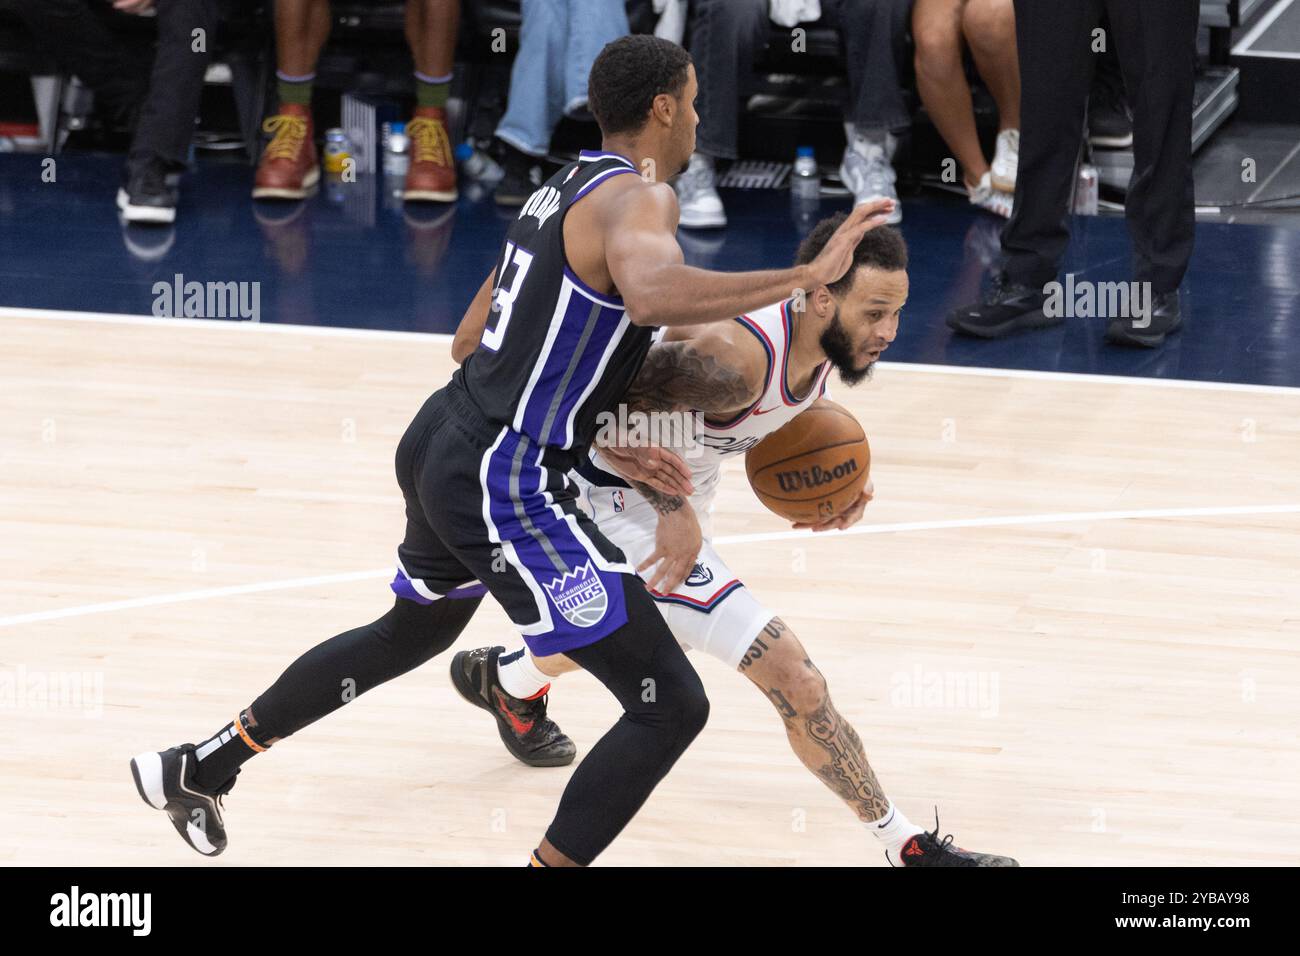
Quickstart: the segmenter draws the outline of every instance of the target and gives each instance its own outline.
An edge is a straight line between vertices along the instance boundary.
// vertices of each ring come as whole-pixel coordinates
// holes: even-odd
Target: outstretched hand
[[[854,251],[865,233],[886,223],[895,206],[895,201],[891,199],[879,199],[856,206],[831,236],[822,250],[808,265],[814,285],[828,285],[842,278],[852,265]]]

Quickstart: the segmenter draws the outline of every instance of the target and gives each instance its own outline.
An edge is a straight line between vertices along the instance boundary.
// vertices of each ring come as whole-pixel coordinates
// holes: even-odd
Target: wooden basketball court
[[[876,499],[854,533],[798,534],[756,504],[738,460],[726,478],[714,525],[727,560],[804,641],[894,801],[918,824],[939,818],[962,846],[1014,855],[1025,865],[1296,864],[1300,770],[1300,391],[884,364],[869,384],[832,393],[859,417],[872,441]],[[304,649],[383,613],[403,518],[391,460],[412,413],[452,369],[446,337],[0,312],[0,862],[26,865],[523,864],[548,822],[571,769],[527,769],[503,751],[489,717],[460,701],[445,674],[450,654],[361,698],[249,763],[225,803],[230,848],[217,860],[202,860],[137,795],[126,763],[133,754],[207,736],[254,698]],[[600,865],[886,865],[877,843],[790,752],[777,712],[743,677],[694,655],[713,703],[710,724]],[[550,713],[585,752],[617,716],[612,697],[580,673],[553,688]],[[510,624],[489,599],[457,647],[516,642]]]

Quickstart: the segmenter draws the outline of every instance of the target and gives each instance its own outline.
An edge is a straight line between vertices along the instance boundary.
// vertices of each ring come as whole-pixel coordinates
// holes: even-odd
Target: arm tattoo
[[[678,510],[685,504],[685,498],[681,496],[668,495],[659,491],[645,483],[637,481],[630,481],[631,486],[649,502],[660,515],[669,514]]]
[[[703,353],[690,341],[659,343],[651,348],[641,369],[625,395],[629,409],[643,411],[685,409],[710,413],[720,413],[745,407],[754,400],[754,391],[740,371],[719,361],[717,357]]]

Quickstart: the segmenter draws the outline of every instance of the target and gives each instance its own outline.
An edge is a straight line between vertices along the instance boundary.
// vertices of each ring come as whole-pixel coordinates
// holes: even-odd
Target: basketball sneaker
[[[997,137],[995,155],[991,163],[991,184],[994,189],[1007,193],[1014,193],[1018,169],[1019,147],[1019,130],[1015,129],[1001,130]]]
[[[546,715],[547,704],[546,695],[526,700],[513,697],[504,691],[498,680],[498,658],[505,649],[502,645],[459,652],[453,657],[450,668],[453,685],[468,702],[493,714],[497,722],[500,739],[512,755],[525,764],[538,767],[566,766],[576,757],[576,745]]]
[[[673,185],[679,201],[679,225],[686,228],[723,228],[727,222],[723,204],[716,187],[714,161],[712,157],[696,152],[690,158],[687,169],[678,176]]]
[[[967,183],[966,187],[971,204],[994,214],[1004,219],[1010,219],[1013,209],[1013,194],[1001,191],[993,186],[990,172],[985,172],[977,184],[973,186]]]
[[[891,134],[885,134],[883,139],[871,139],[855,132],[845,149],[839,172],[843,184],[853,193],[855,206],[885,198],[894,200],[894,207],[886,221],[890,226],[902,222],[902,211],[896,188],[896,175],[891,159],[897,142]]]
[[[901,866],[909,867],[1018,867],[1018,862],[1009,857],[970,851],[953,845],[953,836],[949,834],[940,839],[938,816],[936,810],[936,827],[934,831],[917,834],[905,844],[900,852]],[[894,865],[891,858],[889,864]]]
[[[1163,345],[1167,335],[1177,331],[1182,326],[1182,316],[1179,293],[1175,291],[1167,293],[1157,293],[1152,297],[1151,314],[1143,318],[1112,318],[1107,327],[1106,340],[1112,344],[1153,348]]]
[[[116,196],[116,204],[126,222],[166,224],[174,222],[178,198],[175,183],[168,174],[167,163],[160,158],[151,156],[136,162],[127,161],[122,184]]]
[[[158,753],[148,752],[135,756],[130,762],[132,775],[141,798],[154,809],[166,812],[178,833],[195,850],[205,856],[218,856],[226,847],[227,841],[222,814],[222,798],[234,787],[237,773],[216,789],[203,788],[195,780],[197,765],[194,745],[188,743]]]

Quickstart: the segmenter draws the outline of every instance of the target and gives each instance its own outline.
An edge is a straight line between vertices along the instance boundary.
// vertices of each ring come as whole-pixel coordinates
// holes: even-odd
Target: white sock
[[[535,697],[549,687],[551,679],[537,668],[526,648],[521,648],[516,651],[501,656],[498,661],[498,670],[499,680],[506,693],[516,698],[525,699]]]
[[[912,837],[925,831],[908,820],[891,802],[888,810],[882,818],[865,824],[883,845],[885,849],[891,851],[896,855],[900,853],[903,847]]]

